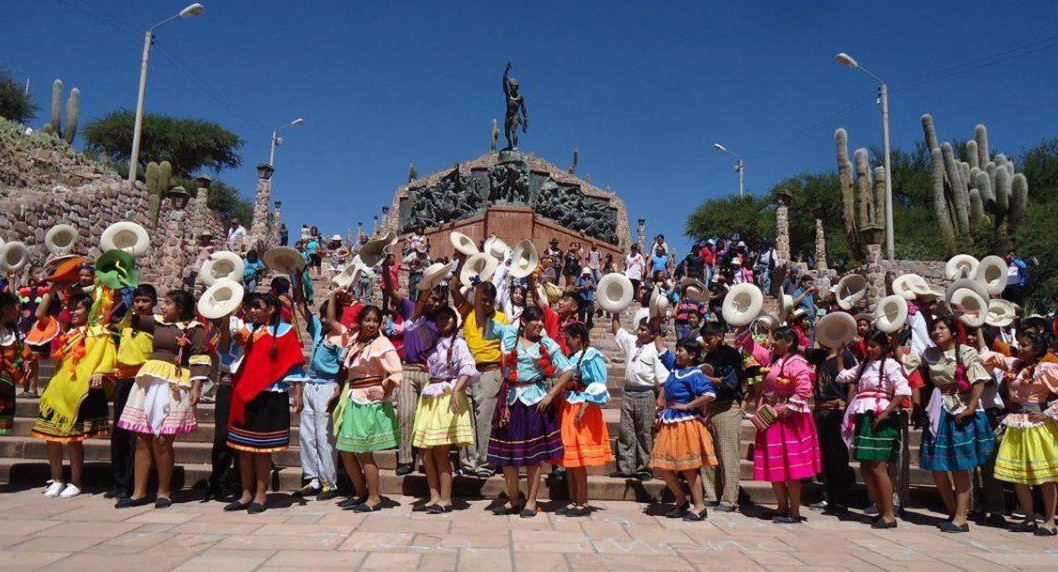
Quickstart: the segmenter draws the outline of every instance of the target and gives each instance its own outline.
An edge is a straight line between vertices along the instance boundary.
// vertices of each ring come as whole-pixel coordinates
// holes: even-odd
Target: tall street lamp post
[[[729,150],[723,145],[719,143],[713,143],[713,149],[717,151],[729,154],[735,157],[737,160],[734,170],[739,176],[739,195],[741,198],[744,194],[744,177],[745,163],[742,157],[735,153]]]
[[[274,156],[276,147],[282,144],[282,140],[278,135],[279,130],[288,127],[298,126],[304,123],[304,119],[299,117],[288,123],[276,128],[272,133],[269,160],[269,165],[274,166]]]

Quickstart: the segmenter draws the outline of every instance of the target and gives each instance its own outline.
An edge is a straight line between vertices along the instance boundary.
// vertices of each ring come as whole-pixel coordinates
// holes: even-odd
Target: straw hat
[[[874,311],[874,324],[876,328],[885,333],[893,333],[903,328],[908,316],[907,300],[898,294],[887,296],[879,301]]]
[[[354,284],[358,270],[357,265],[351,262],[345,265],[340,272],[331,279],[331,282],[337,287],[343,289],[348,289]]]
[[[457,263],[453,261],[447,264],[438,262],[430,265],[424,271],[421,279],[417,286],[418,290],[425,291],[430,290],[456,267]]]
[[[634,313],[632,324],[634,329],[638,328],[643,321],[649,321],[650,317],[650,313],[649,308],[642,307]]]
[[[485,240],[483,251],[502,263],[511,252],[511,248],[502,240],[497,237],[493,236]]]
[[[978,281],[984,284],[986,289],[989,294],[994,296],[1002,294],[1007,284],[1008,263],[1002,258],[994,255],[983,257],[980,262],[973,277]]]
[[[838,348],[844,346],[855,336],[857,329],[856,319],[850,314],[846,312],[831,312],[818,321],[815,328],[815,336],[820,345],[830,348]]]
[[[685,297],[699,302],[704,301],[707,296],[708,288],[698,279],[691,277],[685,277],[679,284],[679,290],[683,292]]]
[[[952,283],[947,289],[945,299],[953,315],[965,324],[972,327],[979,327],[985,323],[989,313],[988,295],[982,283],[972,279],[960,279]]]
[[[949,259],[945,266],[945,279],[950,280],[955,280],[963,278],[971,278],[975,276],[979,262],[975,257],[967,254],[959,254]]]
[[[360,250],[359,255],[362,261],[366,266],[371,267],[375,266],[382,262],[392,246],[397,240],[397,236],[393,231],[389,231],[386,235],[376,239],[370,240],[364,244]]]
[[[1017,311],[1016,306],[1011,302],[1001,299],[993,299],[988,301],[988,312],[984,323],[1000,328],[1004,328],[1010,325],[1016,317]]]
[[[926,280],[920,275],[913,273],[909,273],[898,276],[893,282],[891,287],[893,294],[900,295],[907,300],[914,300],[916,297],[916,289],[924,289],[928,287]]]
[[[82,256],[75,256],[61,263],[49,276],[44,279],[47,282],[58,285],[71,284],[78,282],[78,267],[88,260]]]
[[[48,250],[54,255],[64,255],[69,253],[73,249],[79,234],[76,228],[68,224],[57,224],[47,231],[45,238],[45,244]]]
[[[233,280],[240,283],[243,279],[245,267],[242,259],[238,254],[228,251],[219,251],[214,253],[202,264],[201,273],[202,281],[207,286],[211,286],[219,280],[224,279]]]
[[[477,276],[480,281],[489,281],[499,265],[497,261],[486,253],[476,253],[468,258],[464,264],[460,277],[460,282],[465,285],[470,285],[472,277]]]
[[[781,321],[785,321],[793,308],[793,299],[791,295],[786,294],[784,288],[780,286],[778,300],[779,304],[778,309],[778,316]]]
[[[198,313],[206,319],[218,319],[233,313],[240,307],[244,294],[244,287],[239,283],[232,280],[219,279],[205,291],[200,298],[197,305]]]
[[[457,251],[467,256],[472,256],[479,253],[478,249],[475,242],[463,233],[456,231],[452,231],[449,236],[450,242],[455,249]]]
[[[29,259],[29,250],[23,242],[19,241],[12,241],[4,244],[0,249],[0,270],[7,272],[16,272],[22,269],[27,263]]]
[[[764,300],[762,291],[756,285],[749,283],[734,285],[727,293],[722,304],[722,314],[724,321],[733,326],[739,327],[749,324],[755,320],[761,312]]]
[[[943,288],[924,282],[911,282],[910,287],[911,291],[915,294],[916,298],[927,299],[940,299],[944,297],[945,292]]]
[[[150,246],[150,239],[146,230],[139,224],[129,221],[122,221],[109,225],[102,233],[100,239],[100,249],[105,252],[111,250],[122,250],[136,256],[140,256],[146,254]]]
[[[534,272],[539,264],[539,256],[535,247],[531,241],[527,240],[521,240],[514,248],[511,252],[511,264],[510,275],[515,278],[525,278]]]
[[[55,256],[51,256],[44,262],[43,267],[46,271],[50,272],[66,261],[76,258],[83,258],[79,255],[75,254],[64,254],[66,255]],[[2,245],[0,245],[0,252],[4,251]]]
[[[757,316],[757,317],[752,323],[755,328],[761,328],[769,331],[773,331],[778,328],[781,324],[780,320],[773,314],[769,313],[764,313]]]
[[[659,289],[655,287],[651,295],[649,303],[649,311],[652,318],[656,317],[667,318],[667,312],[670,304],[667,296],[661,293]]]
[[[632,302],[634,295],[634,290],[631,281],[622,273],[615,272],[607,274],[601,278],[596,290],[596,298],[599,305],[604,311],[617,314],[624,311]]]
[[[296,249],[289,247],[273,247],[264,253],[262,260],[269,269],[282,274],[293,274],[301,271],[306,267],[306,262],[303,256]]]
[[[856,306],[860,300],[864,298],[867,292],[867,281],[861,274],[849,274],[841,278],[841,279],[835,287],[835,297],[838,304],[843,310],[849,310]]]
[[[550,304],[555,304],[560,300],[564,292],[561,288],[554,284],[550,283],[545,283],[543,287],[545,296]]]

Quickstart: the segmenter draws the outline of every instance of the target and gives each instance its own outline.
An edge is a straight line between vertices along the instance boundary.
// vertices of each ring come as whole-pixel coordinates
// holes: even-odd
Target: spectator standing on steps
[[[624,354],[625,362],[624,388],[621,403],[621,412],[616,457],[616,470],[610,476],[617,478],[637,478],[642,481],[650,480],[653,475],[648,466],[653,448],[653,435],[656,393],[663,382],[668,379],[669,371],[661,361],[655,341],[655,329],[648,319],[643,319],[636,324],[633,334],[621,327],[619,315],[614,315],[611,330],[618,346]]]

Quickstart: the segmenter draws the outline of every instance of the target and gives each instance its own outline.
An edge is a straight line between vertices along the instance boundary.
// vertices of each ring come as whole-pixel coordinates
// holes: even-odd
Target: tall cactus
[[[867,150],[862,148],[854,150],[853,157],[854,163],[849,160],[848,145],[848,135],[846,130],[840,128],[835,131],[836,154],[841,194],[842,216],[846,238],[853,255],[859,258],[866,256],[866,247],[865,240],[880,241],[882,233],[864,233],[863,231],[880,228],[881,221],[885,219],[885,172],[884,167],[871,168]]]
[[[1010,199],[1008,216],[1010,224],[1016,227],[1020,222],[1024,216],[1028,200],[1028,186],[1026,176],[1022,173],[1016,173],[1012,180],[1012,191]]]
[[[882,225],[885,220],[885,207],[886,203],[885,198],[886,186],[885,188],[886,174],[884,166],[876,166],[873,172],[873,200],[874,210],[872,222],[878,225]]]
[[[861,225],[874,223],[874,199],[871,181],[871,172],[868,157],[867,149],[861,148],[855,150],[854,155],[859,196],[858,215]]]
[[[985,125],[981,124],[975,125],[975,139],[977,147],[978,157],[978,161],[980,165],[985,165],[991,161],[989,150],[987,129]]]
[[[51,122],[44,124],[44,131],[57,137],[64,139],[68,144],[72,144],[76,136],[79,117],[79,110],[80,90],[76,87],[71,90],[70,96],[65,105],[66,117],[65,127],[62,120],[63,105],[62,101],[63,93],[63,83],[61,79],[56,79],[53,83],[51,113]]]
[[[949,252],[953,252],[955,247],[955,233],[952,216],[948,206],[948,202],[945,192],[945,173],[942,152],[938,146],[931,150],[934,214],[941,232],[941,237]]]
[[[160,163],[152,162],[148,163],[145,173],[146,182],[149,194],[150,220],[152,228],[156,228],[160,213],[161,201],[162,197],[169,187],[172,170],[171,165],[167,160]]]
[[[939,145],[932,116],[929,113],[921,115],[920,120],[923,128],[925,140],[927,144],[928,149],[931,150],[935,148],[939,148]]]
[[[79,119],[79,104],[80,90],[77,88],[73,88],[70,93],[70,96],[66,104],[66,124],[63,132],[64,138],[68,144],[72,144],[76,136]]]
[[[50,124],[52,133],[61,136],[62,95],[63,93],[63,83],[61,79],[55,79],[53,83],[51,110],[51,120]]]
[[[980,159],[978,152],[977,142],[971,139],[965,142],[965,154],[971,168],[981,168]]]
[[[956,234],[967,234],[969,230],[969,201],[968,190],[962,178],[961,169],[954,157],[953,149],[950,143],[946,142],[941,145],[942,156],[946,175],[952,190],[952,201],[955,207]]]
[[[849,160],[846,129],[840,128],[835,131],[835,136],[842,209],[842,219],[847,242],[854,253],[860,253],[859,238],[856,222],[856,204],[852,164]]]

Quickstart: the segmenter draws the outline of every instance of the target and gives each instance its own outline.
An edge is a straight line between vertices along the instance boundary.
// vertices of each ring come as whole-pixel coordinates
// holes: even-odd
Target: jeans
[[[594,324],[593,320],[594,314],[594,301],[584,300],[579,301],[578,316],[579,321],[586,324],[590,330]]]

